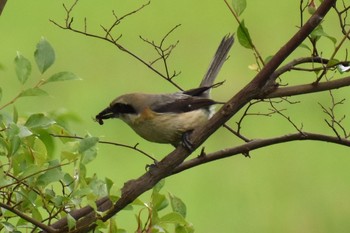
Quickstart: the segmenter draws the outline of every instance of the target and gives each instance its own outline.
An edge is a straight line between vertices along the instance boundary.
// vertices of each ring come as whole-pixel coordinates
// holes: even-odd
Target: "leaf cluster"
[[[159,191],[164,187],[165,181],[161,180],[158,184],[154,186],[152,190],[151,199],[149,203],[144,203],[139,201],[138,199],[133,202],[133,205],[138,205],[143,206],[139,212],[136,217],[138,223],[138,227],[136,232],[167,232],[186,233],[190,233],[194,232],[193,225],[186,220],[186,216],[187,210],[185,203],[181,199],[170,193],[166,196]],[[167,207],[171,207],[171,210],[165,214],[161,213],[170,208]]]
[[[55,52],[51,44],[43,37],[37,44],[34,56],[35,63],[41,75],[35,85],[27,87],[27,81],[32,77],[32,62],[18,51],[14,61],[16,75],[22,90],[9,101],[4,103],[0,101],[0,232],[38,232],[42,230],[53,232],[49,225],[59,219],[66,218],[68,227],[72,232],[76,227],[76,219],[70,214],[72,210],[88,205],[98,213],[99,209],[95,202],[97,199],[108,196],[113,201],[120,199],[120,190],[110,178],[101,179],[95,174],[88,176],[87,167],[97,156],[97,146],[100,141],[98,137],[87,135],[83,137],[74,137],[67,126],[72,119],[71,114],[63,111],[33,113],[27,116],[14,106],[12,111],[8,109],[23,97],[44,97],[49,95],[43,88],[46,84],[61,81],[77,80],[81,79],[72,72],[64,71],[47,75],[48,70],[55,63]],[[161,183],[153,189],[152,198],[148,203],[137,200],[131,206],[143,206],[136,218],[139,232],[162,232],[172,232],[169,225],[173,225],[176,232],[193,232],[192,225],[185,220],[186,214],[185,204],[177,197],[171,194],[167,197],[159,192],[165,183]],[[97,220],[95,232],[101,232],[107,230],[111,232],[125,232],[122,228],[118,228],[114,217],[105,222]],[[160,212],[171,203],[172,211],[160,217]],[[148,212],[147,223],[143,224],[143,213]],[[56,135],[60,135],[59,140]]]
[[[15,72],[22,89],[8,102],[2,102],[2,98],[6,93],[0,92],[0,177],[0,196],[1,200],[0,219],[0,229],[9,232],[18,232],[22,229],[30,229],[35,233],[42,226],[42,222],[50,223],[53,219],[65,216],[70,208],[77,206],[83,195],[76,193],[75,181],[77,180],[72,173],[64,171],[63,167],[70,165],[72,161],[66,162],[54,155],[56,143],[49,133],[56,132],[68,132],[63,125],[58,124],[56,119],[63,123],[69,120],[69,115],[60,115],[54,112],[48,113],[33,113],[28,116],[21,113],[15,106],[11,112],[8,108],[21,98],[37,96],[47,96],[48,94],[42,87],[47,84],[59,81],[78,80],[77,76],[71,72],[65,71],[53,74],[45,78],[47,70],[55,63],[55,54],[53,46],[43,37],[37,44],[34,56],[37,67],[43,77],[33,86],[29,87],[25,85],[32,74],[32,63],[18,51],[14,60]]]

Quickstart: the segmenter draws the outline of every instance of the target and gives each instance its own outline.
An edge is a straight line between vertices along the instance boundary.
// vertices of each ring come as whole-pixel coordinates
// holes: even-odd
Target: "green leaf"
[[[19,130],[20,130],[18,135],[20,138],[24,138],[32,135],[33,134],[27,127],[20,125],[19,126]]]
[[[117,233],[118,231],[117,224],[115,218],[111,218],[110,217],[109,222],[108,232],[115,232]],[[121,233],[120,230],[119,233]],[[125,233],[127,233],[126,230]]]
[[[13,114],[13,122],[16,123],[18,122],[18,111],[16,107],[14,105]]]
[[[35,160],[36,164],[41,165],[42,165],[47,162],[48,154],[47,155],[47,150],[45,145],[39,138],[35,138],[34,144],[32,148],[33,156]]]
[[[7,131],[9,139],[10,138],[16,137],[23,138],[32,135],[32,132],[25,126],[21,125],[17,125],[13,123],[12,122],[9,126]]]
[[[91,189],[87,187],[83,188],[77,189],[70,195],[72,196],[77,198],[77,199],[81,197],[85,196],[91,193]]]
[[[335,45],[337,43],[337,39],[334,37],[327,35],[325,37],[332,41],[333,44]]]
[[[232,0],[232,6],[237,15],[240,16],[246,8],[247,5],[246,0]]]
[[[329,39],[334,43],[332,44],[336,44],[337,41],[336,38],[333,37],[328,35],[326,32],[324,32],[322,25],[317,26],[315,29],[314,29],[310,35],[311,37],[312,38],[317,41],[318,40],[322,37],[325,37]]]
[[[79,153],[82,153],[95,146],[96,144],[99,140],[99,138],[97,137],[88,137],[86,138],[85,138],[80,141],[79,148]]]
[[[109,195],[108,194],[107,187],[105,182],[94,177],[95,178],[91,180],[89,184],[89,188],[90,187],[92,192],[97,196],[101,197]]]
[[[45,199],[48,200],[52,200],[52,198],[56,197],[56,194],[54,190],[52,189],[45,189],[45,194],[44,192],[45,196]]]
[[[0,137],[0,146],[2,153],[4,153],[8,154],[8,153],[10,150],[10,145],[8,141],[2,137]],[[2,168],[0,168],[0,188],[1,186],[1,182],[5,181],[4,180],[3,178],[4,174],[1,172]],[[6,150],[7,152],[4,151]]]
[[[310,37],[314,40],[318,40],[322,35],[323,37],[324,33],[322,25],[318,25],[310,34]]]
[[[62,196],[58,195],[59,196],[56,196],[52,198],[52,202],[54,203],[56,207],[59,207],[63,205],[65,200],[66,199]]]
[[[20,130],[18,125],[12,122],[11,122],[7,128],[6,133],[7,131],[7,136],[10,138],[17,136],[19,134]]]
[[[43,219],[41,214],[39,210],[36,208],[31,208],[31,214],[32,218],[38,221],[42,221],[42,219]]]
[[[67,151],[62,151],[61,153],[61,157],[59,158],[63,161],[66,160],[70,162],[71,162],[78,159],[80,157],[78,153],[75,153]]]
[[[298,46],[298,47],[306,49],[310,51],[311,53],[311,51],[310,47],[305,44],[304,45],[303,43]]]
[[[164,187],[165,183],[165,179],[163,179],[159,181],[153,188],[153,192],[158,192],[158,194],[163,187]]]
[[[39,176],[37,180],[39,186],[40,184],[42,187],[46,187],[48,185],[52,183],[60,180],[64,177],[64,173],[59,169],[61,168],[54,168],[50,170],[49,170],[43,174]]]
[[[332,67],[338,64],[339,64],[339,60],[337,59],[332,59],[328,61],[327,66],[328,67]]]
[[[187,212],[185,203],[179,198],[170,193],[169,194],[170,200],[173,211],[180,214],[183,218],[186,218],[186,212]]]
[[[121,195],[121,191],[119,186],[115,184],[110,188],[109,192],[108,190],[108,195],[113,202],[115,202],[120,199]],[[128,207],[132,208],[132,205],[128,205]],[[136,202],[133,202],[133,206],[134,204]]]
[[[128,232],[124,229],[117,229],[116,233],[126,233]],[[109,231],[112,232],[114,231]]]
[[[112,180],[106,177],[105,180],[105,182],[108,192],[110,192],[110,190],[114,183]]]
[[[36,96],[47,96],[48,94],[47,92],[39,88],[29,88],[25,90],[20,93],[19,97],[23,97]]]
[[[0,221],[0,225],[1,225],[9,232],[14,232],[16,228],[12,224],[8,222],[2,221],[1,223]]]
[[[313,14],[314,14],[317,9],[316,4],[315,6],[314,0],[311,0],[308,5],[307,10],[308,8],[308,13],[312,15]]]
[[[18,177],[18,178],[23,179],[21,178],[26,178],[34,176],[43,169],[47,167],[41,166],[37,166],[39,165],[30,164],[32,165],[27,166],[25,170],[22,170]]]
[[[79,77],[74,74],[75,73],[64,71],[66,72],[60,72],[53,75],[46,80],[45,79],[45,84],[51,82],[63,81],[74,80],[82,80]]]
[[[97,154],[97,149],[94,147],[92,147],[88,149],[83,152],[81,158],[81,163],[83,164],[87,164],[94,160],[96,158]]]
[[[100,230],[108,228],[107,227],[107,225],[110,225],[108,223],[101,220],[97,220],[95,223],[96,225],[96,229],[95,227],[94,232],[98,233],[102,233],[102,231]],[[95,201],[94,203],[93,201],[92,204],[96,205]],[[116,231],[112,231],[110,232],[114,232]],[[90,204],[89,202],[88,205]]]
[[[5,219],[7,218],[11,218],[16,217],[16,214],[15,214],[9,210],[7,210],[3,208],[1,208],[2,218],[2,219],[5,218]],[[10,231],[11,233],[14,231]],[[0,229],[2,230],[1,226]],[[2,223],[1,221],[0,223]]]
[[[2,88],[0,86],[0,102],[1,102],[3,91],[2,93]]]
[[[38,67],[40,72],[43,73],[54,63],[55,59],[55,53],[53,48],[48,41],[44,38],[42,38],[37,45],[34,55],[36,63]]]
[[[21,145],[21,142],[20,137],[16,136],[12,138],[11,137],[10,144],[10,155],[14,155],[19,149]]]
[[[75,179],[69,174],[67,172],[62,179],[62,181],[64,184],[66,188],[69,188],[67,189],[71,192],[73,191],[75,187],[75,182],[74,184]]]
[[[244,21],[244,19],[240,24],[237,31],[237,37],[240,44],[244,47],[248,49],[252,49],[253,48],[252,41],[248,30],[245,26]]]
[[[160,218],[160,222],[167,223],[179,224],[183,225],[187,224],[186,220],[178,213],[174,212],[170,212],[172,213],[169,213]]]
[[[47,128],[55,123],[55,121],[47,117],[43,114],[42,113],[38,113],[36,114],[32,114],[27,120],[25,124],[25,126],[29,128],[29,129],[38,128]]]
[[[194,228],[192,224],[190,223],[185,224],[187,225],[176,225],[175,229],[175,233],[194,233]]]
[[[152,193],[152,204],[154,209],[158,211],[159,211],[167,207],[169,203],[165,196],[165,195],[158,193]]]
[[[76,225],[76,220],[69,214],[68,213],[67,218],[68,227],[70,230],[73,229]]]
[[[17,51],[17,56],[16,56],[14,61],[15,65],[15,69],[18,80],[23,84],[27,81],[29,76],[31,73],[31,65],[30,61],[23,56],[18,52]]]

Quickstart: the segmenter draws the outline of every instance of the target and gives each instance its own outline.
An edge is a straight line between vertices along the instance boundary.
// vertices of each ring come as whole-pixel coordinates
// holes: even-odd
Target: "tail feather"
[[[227,57],[228,52],[229,52],[231,47],[232,47],[234,40],[234,36],[232,35],[226,35],[222,40],[215,54],[207,71],[200,84],[200,87],[203,87],[212,86],[219,72]],[[203,93],[202,97],[208,97],[209,95],[210,89],[207,90],[207,91]]]

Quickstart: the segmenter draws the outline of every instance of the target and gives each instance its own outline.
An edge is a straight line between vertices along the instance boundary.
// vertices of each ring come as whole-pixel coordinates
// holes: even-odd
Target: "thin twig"
[[[138,143],[133,146],[123,144],[114,142],[100,140],[99,138],[98,142],[102,144],[107,144],[116,146],[121,147],[122,147],[134,150],[142,154],[151,159],[155,162],[157,162],[157,160],[150,155],[143,151],[137,148],[139,144],[140,143]],[[51,134],[53,133],[49,134],[54,137],[63,138],[77,139],[81,140],[85,138],[80,136],[66,135]]]
[[[292,121],[291,117],[286,115],[286,114],[282,113],[282,111],[286,110],[284,109],[278,109],[273,102],[274,101],[270,101],[270,105],[273,111],[284,118],[285,119],[300,133],[302,133],[303,124],[302,123],[300,127],[299,127]]]
[[[174,44],[169,45],[168,47],[164,48],[164,45],[165,41],[169,35],[177,29],[182,24],[178,24],[163,36],[162,40],[157,44],[153,41],[148,40],[141,36],[139,36],[141,40],[150,45],[154,48],[159,56],[160,57],[158,57],[152,61],[150,63],[151,66],[157,62],[158,61],[162,60],[165,71],[165,72],[167,79],[165,79],[177,88],[177,89],[182,90],[184,90],[178,85],[172,81],[172,79],[181,73],[174,71],[172,76],[170,76],[169,72],[169,68],[167,60],[172,52],[176,47],[178,45],[179,41],[178,41]]]
[[[330,118],[330,122],[326,119],[324,119],[327,125],[329,126],[339,139],[341,139],[340,133],[338,131],[336,127],[339,127],[341,130],[345,138],[348,138],[350,134],[348,134],[345,128],[342,124],[342,122],[345,118],[345,115],[344,115],[339,119],[337,119],[336,114],[336,108],[338,105],[342,105],[345,101],[345,99],[342,99],[338,101],[336,101],[332,91],[330,89],[329,92],[331,99],[331,106],[328,108],[327,108],[320,103],[319,104],[323,110],[323,112]]]
[[[51,233],[60,232],[60,231],[44,224],[39,221],[35,220],[37,219],[32,218],[25,214],[23,212],[16,209],[4,203],[1,203],[0,201],[0,207],[1,207],[13,213],[23,219],[31,223],[41,229],[49,233]]]
[[[64,166],[68,165],[72,162],[66,162],[68,163],[64,163],[49,167],[45,169],[43,169],[28,175],[24,177],[20,178],[17,179],[16,182],[10,183],[11,184],[2,185],[0,188],[6,188],[16,184],[20,183],[29,178],[37,175],[44,172],[54,169]]]
[[[171,80],[180,73],[174,72],[173,76],[169,78],[169,74],[164,74],[155,68],[150,64],[135,53],[118,43],[118,40],[122,37],[119,35],[116,39],[111,33],[115,26],[119,24],[121,20],[125,18],[138,12],[150,4],[150,1],[135,10],[130,12],[119,18],[113,11],[113,14],[116,19],[109,28],[107,28],[101,25],[101,27],[105,33],[105,35],[100,35],[92,33],[87,32],[87,25],[86,20],[84,20],[85,24],[83,30],[73,28],[73,17],[71,17],[71,13],[79,0],[76,0],[70,8],[64,6],[66,12],[65,25],[62,25],[51,19],[50,20],[53,24],[62,29],[71,31],[76,33],[106,41],[112,44],[117,47],[120,51],[124,52],[131,56],[143,64],[158,75],[169,82],[177,88],[177,89],[182,90],[181,87]],[[166,34],[165,38],[174,30],[179,26],[175,26],[170,32]]]

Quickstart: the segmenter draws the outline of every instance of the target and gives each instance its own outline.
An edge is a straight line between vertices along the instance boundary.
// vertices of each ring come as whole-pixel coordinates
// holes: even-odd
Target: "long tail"
[[[212,86],[219,72],[227,57],[227,55],[234,42],[234,36],[232,35],[226,35],[222,40],[215,54],[207,71],[200,84],[200,87],[207,87]],[[209,89],[202,94],[203,97],[208,97],[210,92],[210,89]]]

